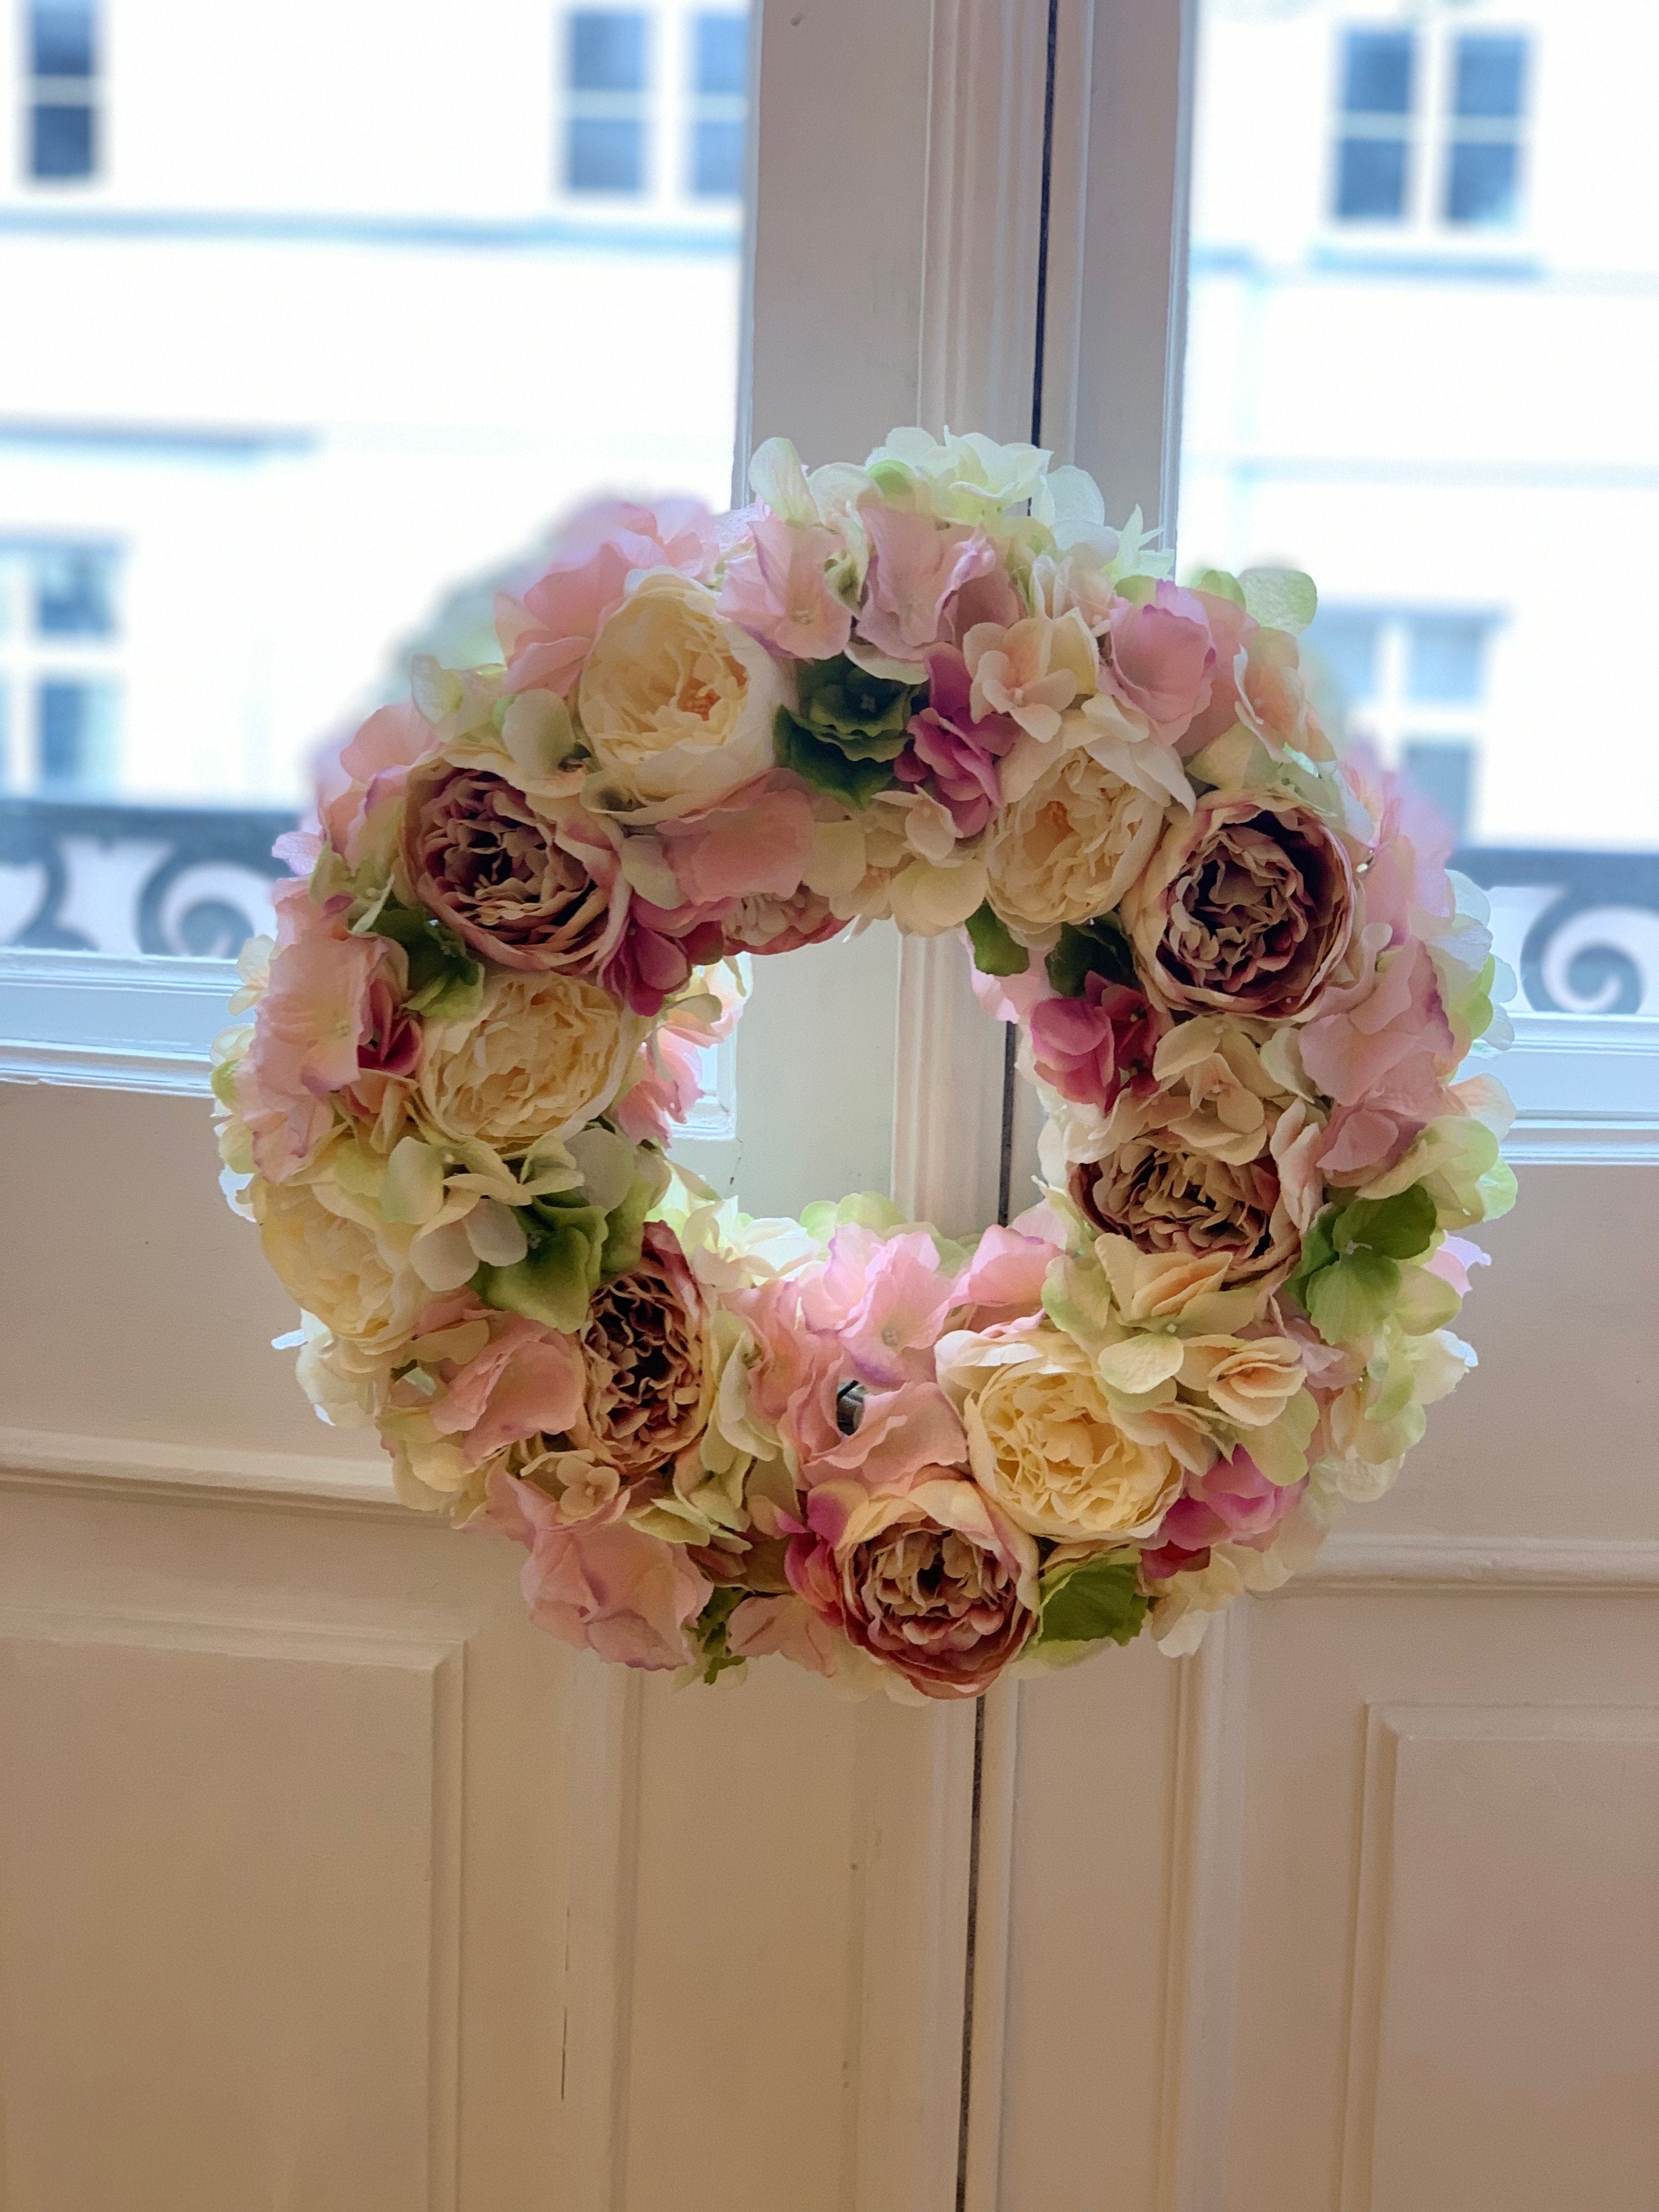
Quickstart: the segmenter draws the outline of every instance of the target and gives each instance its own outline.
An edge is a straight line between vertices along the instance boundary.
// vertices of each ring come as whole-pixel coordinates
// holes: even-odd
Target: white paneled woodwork
[[[1597,2212],[1642,2212],[1659,2170],[1659,2014],[1650,1999],[1659,1976],[1659,1700],[1650,1705],[1374,1705],[1369,1708],[1340,2212],[1376,2212],[1489,2201],[1518,2208],[1560,2206],[1594,2173]]]
[[[1229,1614],[1194,1659],[1172,1664],[1144,1646],[1019,1691],[1012,1787],[981,1807],[981,1836],[1010,1823],[1005,1904],[980,1906],[982,1929],[1006,1914],[1000,2066],[975,2075],[975,2212],[1650,2212],[1659,2201],[1659,1471],[1647,1402],[1659,1175],[1612,1167],[1523,1169],[1518,1210],[1486,1238],[1498,1264],[1478,1279],[1467,1323],[1483,1358],[1383,1505],[1353,1511],[1306,1578]]]

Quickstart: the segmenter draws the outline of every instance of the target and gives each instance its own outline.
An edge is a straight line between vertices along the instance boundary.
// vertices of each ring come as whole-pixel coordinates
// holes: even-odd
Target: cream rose
[[[507,1158],[520,1155],[539,1137],[570,1138],[615,1097],[647,1026],[612,994],[592,982],[560,974],[497,972],[489,975],[479,1014],[472,1021],[435,1024],[427,1032],[425,1059],[414,1097],[417,1117],[436,1135],[453,1140],[480,1139]]]
[[[969,1441],[970,1466],[979,1484],[1016,1525],[1034,1535],[1066,1540],[1151,1534],[1182,1490],[1182,1468],[1163,1443],[1137,1442],[1119,1425],[1089,1355],[1073,1339],[1046,1325],[1006,1334],[958,1332],[941,1339],[937,1353],[939,1379],[962,1413]]]
[[[644,821],[672,817],[707,805],[773,766],[773,727],[777,708],[792,702],[788,679],[762,644],[716,614],[714,592],[672,569],[650,571],[600,625],[580,677],[576,700],[582,729],[599,767],[588,795],[598,810]]]
[[[249,1193],[266,1261],[299,1305],[322,1322],[335,1336],[378,1358],[403,1346],[412,1332],[417,1313],[429,1295],[403,1256],[410,1231],[391,1229],[378,1232],[332,1210],[310,1185],[297,1182],[273,1185],[257,1178]]]
[[[1066,753],[1020,799],[994,818],[987,832],[985,852],[991,905],[1018,939],[1038,939],[1066,922],[1076,923],[1103,915],[1118,905],[1139,875],[1158,842],[1164,816],[1159,804],[1080,750]]]

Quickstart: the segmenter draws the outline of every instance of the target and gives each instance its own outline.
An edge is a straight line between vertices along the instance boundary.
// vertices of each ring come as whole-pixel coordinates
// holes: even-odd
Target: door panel
[[[1659,1958],[1659,1498],[1648,1393],[1659,1173],[1636,1166],[1524,1168],[1517,1210],[1487,1235],[1494,1261],[1468,1312],[1483,1364],[1442,1407],[1389,1498],[1350,1515],[1306,1577],[1224,1617],[1195,1657],[1171,1664],[1141,1649],[1020,1692],[1008,1919],[1008,2002],[1000,2098],[1002,2212],[1036,2212],[1059,2197],[1106,2212],[1540,2212],[1581,2200],[1634,2212],[1659,2200],[1658,2057],[1650,1995]]]

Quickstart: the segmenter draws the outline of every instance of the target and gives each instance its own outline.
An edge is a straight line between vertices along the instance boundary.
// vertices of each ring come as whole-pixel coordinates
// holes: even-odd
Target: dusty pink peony
[[[404,857],[416,897],[489,960],[518,969],[592,973],[607,962],[626,925],[629,895],[615,848],[596,826],[569,809],[562,821],[550,820],[509,782],[485,770],[457,769],[441,762],[415,770],[408,784],[404,831]]]
[[[747,541],[729,560],[717,604],[719,612],[749,632],[775,653],[798,659],[821,659],[844,653],[851,633],[852,611],[832,590],[825,570],[845,550],[838,534],[821,526],[793,523],[762,511],[750,523]]]
[[[1356,891],[1352,866],[1344,844],[1318,816],[1291,800],[1216,792],[1203,795],[1190,816],[1176,816],[1122,906],[1123,915],[1148,995],[1174,1012],[1224,1012],[1269,1020],[1297,1018],[1315,1003],[1349,946]]]
[[[904,784],[923,786],[949,810],[959,837],[973,836],[983,829],[1002,799],[997,763],[1020,738],[1019,728],[1009,717],[997,714],[975,721],[971,710],[972,682],[960,651],[939,647],[927,654],[928,694],[927,705],[909,720],[905,747],[894,763],[894,772]]]
[[[703,580],[712,568],[716,552],[714,519],[699,502],[684,500],[665,501],[655,508],[616,501],[600,501],[581,510],[564,526],[549,569],[517,599],[501,593],[495,603],[496,627],[507,666],[507,690],[514,694],[534,689],[568,695],[602,621],[623,599],[630,575],[653,568],[670,568]]]
[[[974,1483],[944,1468],[921,1474],[908,1491],[872,1493],[857,1481],[829,1481],[814,1489],[808,1502],[808,1530],[790,1544],[786,1565],[792,1586],[812,1609],[927,1696],[940,1698],[979,1696],[1022,1650],[1036,1623],[1037,1554],[1034,1540],[1007,1522]]]
[[[1049,997],[1036,1004],[1029,1020],[1034,1064],[1037,1075],[1066,1098],[1107,1110],[1123,1089],[1149,1090],[1152,1087],[1152,1062],[1159,1030],[1154,1011],[1142,994],[1091,972],[1082,997]]]
[[[1158,1528],[1158,1546],[1142,1553],[1142,1572],[1149,1581],[1164,1580],[1182,1571],[1200,1570],[1208,1564],[1211,1546],[1225,1541],[1264,1549],[1285,1518],[1294,1510],[1306,1488],[1306,1480],[1282,1486],[1268,1481],[1249,1453],[1240,1447],[1228,1458],[1217,1460],[1204,1474],[1188,1477],[1186,1493],[1170,1508]]]

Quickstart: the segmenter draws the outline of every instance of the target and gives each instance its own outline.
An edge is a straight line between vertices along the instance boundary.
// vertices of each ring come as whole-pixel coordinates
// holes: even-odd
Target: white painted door
[[[1196,1658],[1172,1666],[1146,1648],[989,1699],[980,1808],[973,2079],[965,2205],[979,2212],[1649,2212],[1659,2187],[1659,1454],[1649,1401],[1659,1282],[1659,1039],[1653,1024],[1531,1012],[1503,1076],[1519,1098],[1517,1208],[1486,1237],[1494,1262],[1466,1311],[1480,1369],[1441,1407],[1393,1496],[1351,1516],[1308,1575],[1231,1613]],[[1621,6],[1420,9],[1205,3],[1097,8],[1082,248],[1074,256],[1078,457],[1157,512],[1171,512],[1178,371],[1163,303],[1191,297],[1182,552],[1186,562],[1269,550],[1305,560],[1356,634],[1420,636],[1423,615],[1504,594],[1516,541],[1540,522],[1536,442],[1571,434],[1540,389],[1589,393],[1576,258],[1634,255],[1621,201],[1603,202],[1589,89],[1649,51],[1651,16]],[[1342,144],[1394,138],[1430,163],[1456,133],[1462,40],[1494,41],[1533,91],[1500,127],[1532,167],[1527,243],[1562,264],[1541,295],[1516,286],[1517,239],[1436,219],[1437,169],[1401,186],[1401,227],[1341,225]],[[1643,944],[1651,921],[1610,912],[1620,871],[1652,884],[1650,787],[1615,750],[1645,726],[1638,716],[1582,760],[1603,796],[1595,842],[1624,857],[1541,852],[1536,876],[1577,874],[1588,940]],[[1551,756],[1511,776],[1501,747],[1536,733],[1524,687],[1452,708],[1407,666],[1391,697],[1395,734],[1485,729],[1492,804],[1529,817],[1533,846],[1577,842]],[[1603,486],[1620,488],[1607,562],[1651,570],[1615,533],[1644,526],[1645,434],[1603,411],[1559,511],[1586,518]],[[1567,978],[1544,940],[1512,943],[1529,991]],[[1180,277],[1185,143],[1197,149],[1190,289]],[[1650,313],[1626,339],[1651,378],[1659,323]],[[1499,330],[1521,313],[1536,318],[1528,367]],[[1533,413],[1524,448],[1504,447],[1508,410]],[[1194,32],[1201,30],[1197,113],[1189,104]],[[1349,177],[1383,191],[1363,150]],[[1575,226],[1560,194],[1586,194]],[[1389,562],[1407,523],[1410,562]]]
[[[439,1530],[403,1513],[359,1437],[319,1427],[271,1342],[294,1315],[218,1194],[202,1064],[134,1027],[226,988],[210,969],[115,973],[80,963],[83,1034],[73,1050],[51,1046],[52,1006],[0,1049],[0,1063],[58,1080],[0,1084],[0,2203],[6,2212],[561,2212],[946,2207],[955,2188],[973,1764],[974,1716],[845,1704],[792,1670],[758,1668],[746,1694],[686,1694],[597,1665],[527,1625],[510,1547]],[[768,9],[761,106],[750,414],[818,456],[853,452],[940,402],[919,392],[930,9],[872,4]],[[890,930],[763,969],[737,1050],[735,1126],[694,1156],[757,1211],[893,1182],[917,1208],[987,1218],[994,1204],[1000,1048],[969,1001],[957,948],[901,967]],[[930,1069],[953,1053],[983,1066],[984,1109],[957,1084],[948,1149]],[[0,979],[37,1014],[52,983],[19,957]],[[868,141],[848,188],[848,134]]]

